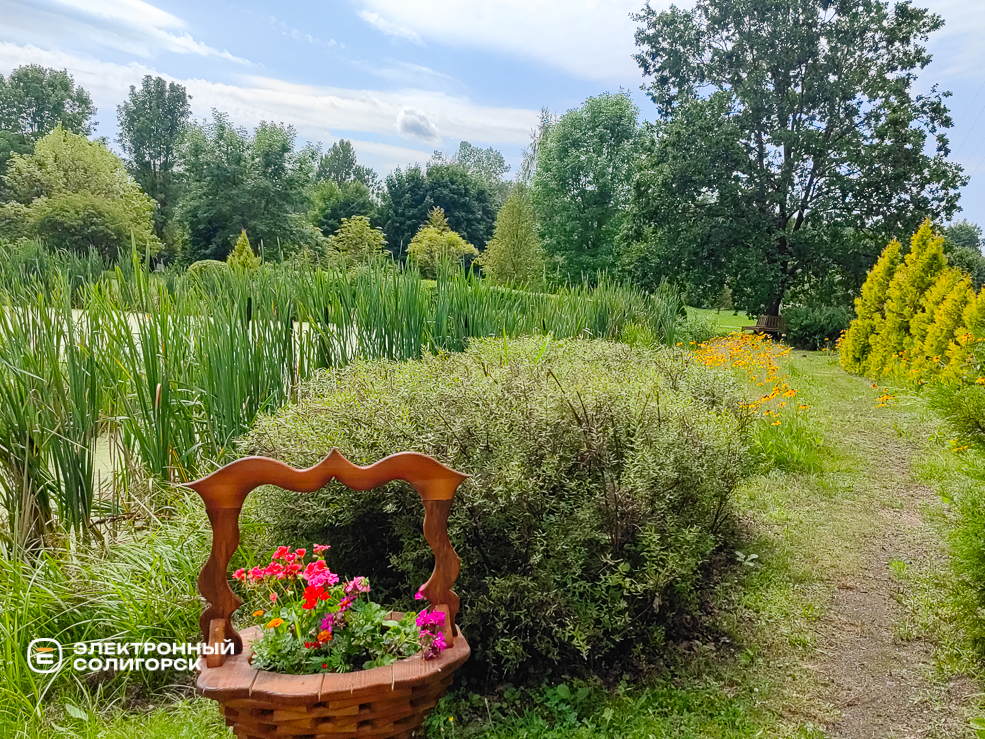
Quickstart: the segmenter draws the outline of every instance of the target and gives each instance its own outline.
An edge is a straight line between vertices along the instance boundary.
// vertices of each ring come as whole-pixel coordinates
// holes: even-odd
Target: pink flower
[[[295,555],[297,558],[303,558],[306,552],[306,549],[302,548],[300,548],[296,550]]]
[[[277,593],[270,593],[270,601],[274,604],[277,600]]]
[[[242,568],[238,568],[233,574],[233,578],[239,580],[245,580],[246,576],[246,571]]]
[[[433,646],[440,652],[447,648],[447,645],[444,638],[443,634],[439,632],[434,637],[433,642]]]
[[[272,556],[272,561],[279,559],[286,559],[290,551],[289,547],[285,546],[280,546],[279,545]]]
[[[417,600],[422,600],[426,598],[420,590],[419,589],[415,594],[414,599]]]
[[[251,580],[255,581],[259,581],[263,579],[264,575],[264,570],[259,567],[253,567],[249,572],[249,576]]]
[[[313,544],[313,550],[315,554],[320,554],[325,551],[331,548],[330,545]]]
[[[308,585],[323,587],[335,585],[339,582],[339,578],[336,574],[331,572],[323,560],[317,560],[308,564],[301,576],[310,584]]]
[[[364,577],[358,577],[345,584],[344,591],[346,595],[351,595],[355,593],[370,593],[370,587],[368,578]]]

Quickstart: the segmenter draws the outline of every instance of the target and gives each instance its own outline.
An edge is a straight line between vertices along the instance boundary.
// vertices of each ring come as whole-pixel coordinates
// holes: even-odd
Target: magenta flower
[[[347,596],[357,593],[370,593],[370,587],[368,578],[364,577],[358,577],[353,580],[346,583],[344,591]]]
[[[445,612],[433,610],[425,609],[416,616],[416,622],[419,628],[424,629],[431,625],[435,626],[439,629],[444,626],[446,618]]]
[[[328,569],[326,563],[322,560],[317,560],[308,564],[304,571],[302,576],[310,585],[318,587],[329,587],[339,583],[339,577]]]

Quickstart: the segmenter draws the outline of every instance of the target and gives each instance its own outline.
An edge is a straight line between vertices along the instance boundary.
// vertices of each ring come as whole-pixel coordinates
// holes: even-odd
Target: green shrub
[[[985,453],[985,386],[979,384],[962,387],[940,384],[934,384],[927,396],[929,406],[943,418],[949,434],[958,446],[971,446]]]
[[[786,321],[786,341],[798,349],[818,350],[827,346],[832,348],[842,332],[847,329],[851,321],[851,313],[845,308],[840,306],[807,305],[803,306],[792,306],[784,310],[784,317]]]
[[[471,476],[461,487],[449,520],[449,533],[463,561],[456,590],[462,596],[462,625],[474,651],[474,667],[509,673],[534,664],[537,668],[597,666],[623,653],[646,659],[660,642],[658,626],[676,609],[691,604],[700,568],[730,529],[729,495],[745,470],[746,415],[741,392],[730,372],[703,367],[681,350],[633,348],[603,341],[537,339],[472,341],[465,353],[431,355],[408,363],[360,362],[317,375],[302,388],[299,401],[256,423],[241,451],[272,456],[298,467],[316,463],[336,445],[356,464],[367,464],[402,450],[423,452]],[[433,557],[421,533],[422,507],[415,493],[404,484],[358,493],[334,484],[310,496],[271,491],[257,506],[276,540],[285,542],[329,541],[335,571],[369,575],[382,601],[406,600],[429,575]]]
[[[38,237],[56,249],[62,249],[79,254],[85,254],[94,247],[105,259],[114,260],[120,253],[129,251],[131,243],[131,233],[127,213],[121,203],[83,192],[56,196],[37,203],[33,208],[33,218],[34,230]]]
[[[191,264],[188,268],[187,273],[190,278],[199,279],[214,277],[220,275],[229,269],[229,265],[225,262],[208,259],[198,261]]]
[[[341,267],[348,268],[371,265],[382,263],[388,255],[384,233],[378,228],[373,228],[368,217],[356,215],[351,218],[343,218],[339,229],[327,240],[326,255],[329,261],[337,263]]]

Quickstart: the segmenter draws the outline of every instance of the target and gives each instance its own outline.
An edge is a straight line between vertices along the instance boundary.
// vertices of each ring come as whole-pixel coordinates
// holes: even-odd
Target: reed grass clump
[[[651,296],[603,277],[595,287],[573,286],[551,293],[533,293],[495,285],[462,268],[442,265],[436,281],[423,280],[415,270],[380,264],[330,271],[273,266],[199,271],[187,275],[149,271],[150,256],[135,253],[109,271],[81,266],[41,250],[46,263],[37,275],[26,270],[28,246],[21,244],[13,267],[0,266],[0,484],[7,521],[0,535],[0,545],[9,553],[36,551],[52,543],[65,531],[82,539],[95,535],[92,517],[125,515],[135,504],[130,488],[142,488],[145,476],[164,482],[187,481],[211,471],[235,456],[234,441],[247,432],[258,415],[275,411],[296,396],[298,387],[318,368],[341,367],[358,360],[407,361],[438,352],[462,352],[473,339],[530,335],[625,340],[636,326],[647,326],[649,340],[671,344],[680,336],[681,298],[667,286]],[[113,449],[111,469],[96,469],[93,452],[98,440]],[[110,489],[98,489],[103,478],[114,481]]]

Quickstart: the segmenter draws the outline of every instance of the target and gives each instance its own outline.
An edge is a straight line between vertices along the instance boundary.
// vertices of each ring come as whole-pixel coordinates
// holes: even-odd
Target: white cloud
[[[176,79],[142,64],[119,65],[85,57],[0,41],[0,70],[32,63],[69,70],[77,82],[87,89],[100,109],[112,113],[126,95],[130,85],[138,84],[144,75],[157,74],[185,85],[192,98],[193,113],[198,117],[209,117],[212,107],[228,112],[236,123],[253,127],[262,120],[291,122],[307,140],[332,140],[341,132],[362,132],[386,136],[406,135],[433,142],[462,140],[500,145],[526,144],[532,128],[536,126],[539,114],[535,110],[480,106],[465,97],[457,97],[438,92],[411,89],[397,92],[387,92],[299,85],[272,78],[255,76],[247,77],[242,85],[225,84],[196,78]],[[404,131],[399,131],[397,122],[403,113]]]
[[[245,65],[253,66],[249,60],[215,48],[192,37],[185,29],[186,25],[183,20],[141,0],[37,0],[29,4],[20,0],[0,0],[0,15],[4,20],[4,36],[26,43],[45,43],[58,44],[66,39],[79,40],[124,51],[145,58],[153,57],[160,51],[219,58]]]
[[[640,75],[633,58],[635,25],[628,16],[644,7],[644,0],[357,0],[362,7],[360,16],[383,30],[379,22],[401,31],[407,39],[411,34],[420,40],[489,50],[535,61],[562,70],[580,78],[619,84],[633,83]],[[666,4],[658,0],[653,7]]]
[[[378,13],[363,10],[359,12],[359,17],[382,32],[388,35],[407,40],[419,45],[423,44],[420,35],[408,26],[394,23],[379,15]]]
[[[428,118],[425,114],[410,107],[406,107],[401,109],[397,116],[396,123],[397,129],[401,135],[416,138],[426,142],[441,143],[442,138],[437,128]]]
[[[360,61],[354,63],[377,76],[415,88],[427,87],[432,88],[441,88],[446,87],[457,82],[451,76],[422,65],[394,60],[385,60],[385,66],[377,66]]]

